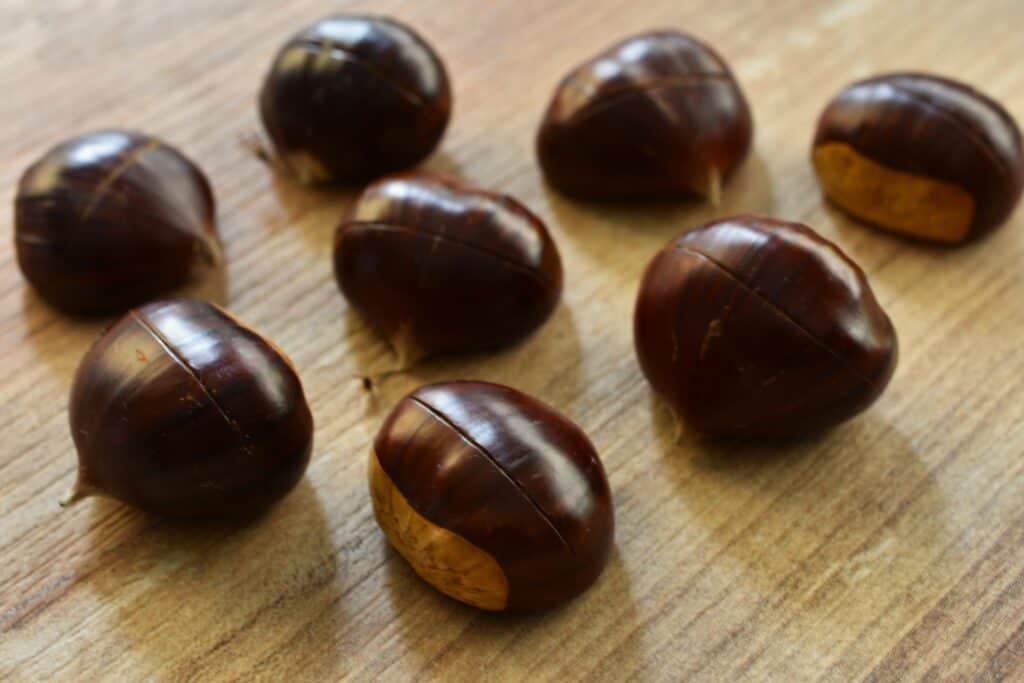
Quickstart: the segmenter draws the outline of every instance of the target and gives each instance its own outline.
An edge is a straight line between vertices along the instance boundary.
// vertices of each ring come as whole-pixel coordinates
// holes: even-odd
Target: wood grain
[[[256,129],[255,93],[274,52],[293,30],[329,11],[322,1],[52,0],[0,6],[0,201],[10,206],[19,173],[51,144],[72,134],[113,125],[144,129],[183,149],[206,169],[216,190],[228,265],[188,289],[222,303],[285,349],[302,374],[317,424],[314,458],[303,484],[265,517],[246,527],[173,525],[100,500],[60,512],[57,501],[74,479],[75,459],[67,425],[67,397],[74,366],[105,323],[72,321],[46,308],[25,285],[13,261],[9,221],[0,253],[0,426],[0,678],[8,680],[251,680],[402,679],[965,681],[1024,680],[1024,278],[1024,209],[987,240],[956,250],[922,247],[855,223],[823,204],[809,162],[809,146],[819,108],[848,81],[887,69],[929,69],[976,84],[1024,120],[1024,69],[1020,65],[1024,4],[1016,0],[697,2],[394,0],[332,3],[331,7],[390,13],[415,26],[436,45],[452,73],[455,106],[452,127],[426,167],[514,195],[547,221],[563,255],[567,289],[554,317],[527,341],[507,352],[434,362],[385,383],[375,413],[352,377],[391,366],[389,351],[339,297],[330,270],[331,235],[352,192],[310,192],[272,177],[239,140]],[[630,321],[637,280],[648,258],[675,233],[742,209],[812,224],[861,263],[900,334],[902,359],[890,389],[867,414],[815,440],[781,448],[673,440],[671,420],[642,379],[633,353]],[[557,407],[584,427],[602,455],[616,499],[617,547],[597,586],[564,609],[528,619],[486,615],[433,592],[388,545],[372,520],[364,457],[385,409],[419,382],[473,377],[512,384]],[[724,190],[724,203],[602,208],[565,200],[544,188],[532,153],[535,130],[554,86],[567,69],[631,32],[663,25],[690,30],[716,46],[730,61],[755,113],[755,151]]]

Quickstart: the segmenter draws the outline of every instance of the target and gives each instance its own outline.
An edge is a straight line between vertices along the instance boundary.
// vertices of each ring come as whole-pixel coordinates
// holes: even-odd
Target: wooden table
[[[283,347],[299,366],[317,423],[314,459],[302,484],[267,516],[244,528],[174,525],[95,498],[62,512],[56,502],[72,482],[76,460],[68,429],[66,396],[78,360],[105,322],[74,322],[45,307],[22,281],[11,252],[10,224],[5,221],[0,267],[0,678],[11,680],[327,680],[332,679],[561,680],[1024,680],[1024,209],[987,241],[957,250],[926,248],[862,227],[823,204],[807,159],[815,119],[828,97],[852,79],[895,68],[927,68],[977,84],[1024,120],[1024,4],[1019,1],[811,2],[448,0],[350,2],[219,0],[7,1],[0,11],[0,200],[9,207],[18,175],[43,150],[70,134],[111,125],[145,129],[183,148],[206,169],[216,189],[227,268],[201,277],[188,291],[220,301]],[[275,178],[239,141],[258,127],[254,98],[272,54],[288,35],[330,8],[392,13],[423,31],[444,57],[454,80],[455,113],[442,147],[425,166],[518,196],[548,221],[562,251],[567,281],[563,304],[541,331],[508,352],[429,363],[384,385],[379,410],[370,412],[355,376],[390,366],[389,349],[348,308],[334,285],[329,259],[332,232],[351,192],[313,192]],[[902,359],[890,389],[868,413],[820,438],[789,447],[673,442],[671,421],[642,378],[632,349],[631,314],[639,272],[656,249],[684,229],[741,210],[767,213],[812,224],[862,264],[899,331]],[[586,428],[606,463],[616,502],[617,548],[599,584],[565,609],[530,618],[497,617],[464,607],[429,589],[389,547],[373,521],[365,478],[367,447],[388,405],[419,383],[457,377],[509,382],[559,407]],[[756,148],[715,208],[700,203],[609,209],[566,201],[543,186],[533,154],[534,131],[555,83],[568,68],[626,34],[660,26],[680,27],[708,39],[730,60],[755,110]]]

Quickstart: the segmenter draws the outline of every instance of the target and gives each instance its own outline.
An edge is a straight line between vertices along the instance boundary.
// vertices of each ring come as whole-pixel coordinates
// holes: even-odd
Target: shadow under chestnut
[[[307,186],[281,172],[270,169],[270,186],[277,201],[274,211],[268,213],[263,222],[270,231],[289,230],[296,232],[314,251],[330,250],[333,243],[334,232],[347,208],[359,192],[359,188],[339,186]]]
[[[623,255],[640,250],[646,259],[671,238],[720,218],[741,213],[773,214],[775,203],[768,166],[757,152],[753,152],[726,182],[723,188],[721,206],[715,207],[703,197],[684,198],[677,201],[634,202],[587,202],[567,197],[548,185],[543,185],[546,201],[558,225],[573,244],[601,262],[616,267],[622,265]]]
[[[831,430],[803,439],[772,442],[710,440],[684,430],[678,441],[674,417],[660,399],[651,394],[651,416],[665,467],[693,519],[707,527],[712,542],[704,571],[723,562],[757,583],[760,595],[768,592],[785,601],[793,612],[807,611],[841,627],[854,617],[837,608],[854,594],[884,596],[893,594],[895,576],[903,579],[912,592],[914,578],[924,574],[934,581],[955,570],[934,561],[950,543],[952,533],[943,497],[918,453],[904,435],[869,411]],[[768,609],[768,601],[761,598],[756,611]],[[912,504],[913,514],[902,514]]]
[[[409,170],[431,173],[466,182],[471,185],[476,185],[471,179],[466,179],[462,177],[462,169],[458,162],[445,149],[440,149],[431,154],[421,165]],[[483,189],[492,191],[501,192],[502,188],[496,188],[484,187]]]
[[[613,631],[622,623],[635,623],[637,613],[628,570],[617,547],[613,546],[605,569],[592,586],[574,599],[544,612],[524,614],[486,611],[466,605],[441,593],[417,575],[410,565],[381,537],[381,548],[387,573],[387,593],[402,643],[402,651],[414,656],[419,664],[417,674],[428,678],[452,669],[449,659],[458,660],[463,651],[502,651],[502,660],[515,661],[536,660],[542,653],[552,664],[565,660],[559,648],[567,644],[551,642],[551,634],[582,632],[588,624],[607,624],[607,630]],[[617,647],[614,655],[617,662],[640,663],[645,656],[638,638]],[[587,631],[589,638],[585,644],[591,648],[601,646],[602,636]],[[566,671],[566,679],[580,676],[581,671]],[[581,645],[573,645],[573,652],[580,656]],[[598,660],[594,659],[594,671],[600,671]],[[516,657],[517,652],[522,652],[522,660]],[[506,670],[492,672],[495,676]]]
[[[315,250],[332,250],[335,232],[350,205],[364,188],[357,185],[303,185],[295,179],[279,171],[268,169],[271,176],[270,184],[282,213],[268,215],[263,222],[272,230],[293,229]],[[408,172],[422,171],[456,178],[460,178],[460,167],[449,154],[442,150],[430,156],[422,165],[408,170]]]
[[[54,374],[58,375],[70,387],[71,379],[82,357],[101,333],[116,321],[124,313],[99,316],[72,316],[55,309],[38,296],[28,283],[24,283],[22,294],[22,315],[28,328],[34,330],[27,338],[38,356]],[[200,264],[191,271],[185,285],[157,296],[151,300],[185,297],[204,299],[225,307],[229,306],[227,299],[228,285],[227,269],[224,265],[212,266]],[[59,334],[42,333],[42,328],[60,330]]]
[[[510,346],[489,351],[428,357],[407,370],[390,373],[397,365],[396,357],[387,342],[348,305],[345,315],[346,344],[359,376],[370,378],[374,385],[367,397],[368,412],[382,418],[401,397],[418,386],[442,381],[476,379],[504,384],[533,395],[565,412],[572,412],[566,407],[583,393],[582,349],[571,309],[563,302],[559,303],[549,319],[530,335]],[[353,377],[353,382],[360,381],[359,377]]]
[[[146,663],[136,671],[178,679],[202,676],[203,670],[229,671],[241,677],[254,654],[264,654],[275,644],[265,638],[270,634],[291,632],[316,619],[333,598],[332,584],[338,581],[338,559],[324,511],[311,484],[304,478],[291,493],[257,518],[226,522],[196,521],[186,522],[147,516],[106,498],[90,500],[94,543],[78,571],[109,606],[111,627],[128,642],[128,648]],[[344,653],[331,650],[320,655],[341,658]],[[276,621],[273,629],[260,628],[271,617]]]

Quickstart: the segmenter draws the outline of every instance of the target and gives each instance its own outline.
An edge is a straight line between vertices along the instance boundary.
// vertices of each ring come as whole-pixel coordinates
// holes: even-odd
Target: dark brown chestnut
[[[1020,130],[1003,106],[967,85],[945,78],[919,73],[894,73],[866,79],[848,86],[829,103],[820,118],[812,149],[813,165],[826,196],[851,215],[882,228],[920,239],[943,243],[959,243],[987,233],[1005,221],[1018,202],[1024,187],[1024,158]]]
[[[608,49],[570,72],[560,83],[547,110],[537,138],[537,155],[547,181],[563,193],[585,199],[604,200],[670,199],[691,194],[705,195],[717,204],[720,182],[746,157],[751,143],[753,123],[747,103],[726,62],[710,47],[691,36],[672,31],[658,31],[632,37]]]
[[[216,234],[214,199],[209,183],[199,168],[174,148],[157,139],[138,133],[109,130],[86,134],[57,145],[26,170],[19,183],[15,203],[15,246],[21,271],[43,299],[60,310],[74,314],[118,313],[184,283],[199,255],[214,263],[220,258]]]
[[[155,302],[125,314],[95,343],[82,360],[73,383],[70,405],[70,425],[80,462],[76,486],[66,503],[94,494],[107,495],[148,512],[171,517],[248,517],[261,511],[293,489],[306,469],[312,445],[313,423],[299,379],[290,361],[278,348],[210,302],[188,299]]]
[[[262,120],[282,165],[304,183],[358,183],[415,165],[436,148],[448,123],[451,107],[451,94],[446,70],[436,52],[412,29],[390,18],[366,16],[335,16],[320,21],[298,33],[280,50],[263,84],[259,102]]]
[[[685,423],[704,435],[747,437],[796,437],[829,427],[860,413],[880,395],[891,378],[897,359],[897,338],[890,320],[879,305],[862,270],[837,247],[804,225],[749,215],[715,221],[673,240],[654,257],[644,273],[635,309],[634,332],[637,355],[647,380]]]
[[[376,438],[369,463],[369,482],[376,520],[392,545],[430,585],[458,600],[488,610],[530,611],[551,608],[583,592],[596,580],[606,563],[613,540],[613,508],[608,483],[601,462],[586,435],[566,417],[532,397],[503,385],[463,380],[422,387],[405,397],[387,417]]]
[[[392,176],[369,186],[356,200],[336,232],[333,262],[339,287],[351,304],[390,341],[403,368],[428,355],[483,350],[510,344],[531,332],[547,319],[557,303],[562,287],[562,269],[558,252],[542,221],[512,197],[469,188],[444,178],[422,174]]]

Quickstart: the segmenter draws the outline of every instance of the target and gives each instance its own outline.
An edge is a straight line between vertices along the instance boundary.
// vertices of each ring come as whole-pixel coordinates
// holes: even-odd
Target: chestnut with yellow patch
[[[565,417],[531,397],[511,388],[483,382],[449,382],[422,387],[401,400],[381,426],[370,458],[369,482],[375,515],[389,541],[423,579],[448,596],[480,608],[497,611],[533,611],[553,607],[583,592],[597,579],[607,560],[613,536],[613,517],[610,490],[599,458],[583,432]]]
[[[369,481],[374,513],[379,525],[390,543],[410,564],[419,576],[442,592],[460,601],[486,610],[500,610],[505,607],[508,597],[508,580],[494,558],[460,536],[432,523],[414,510],[381,467],[375,453],[371,453],[369,468]]]
[[[812,151],[812,161],[826,196],[849,214],[888,230],[939,243],[957,244],[987,233],[1004,222],[1017,204],[1024,188],[1024,155],[1019,128],[1005,109],[995,101],[967,85],[942,77],[917,73],[897,73],[873,77],[848,86],[832,99],[820,117]]]

